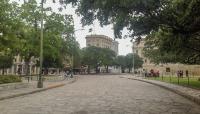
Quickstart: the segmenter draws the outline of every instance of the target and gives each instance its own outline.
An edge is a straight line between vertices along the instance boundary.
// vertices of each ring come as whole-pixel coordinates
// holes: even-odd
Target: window
[[[170,72],[170,68],[168,66],[166,69],[166,72]]]

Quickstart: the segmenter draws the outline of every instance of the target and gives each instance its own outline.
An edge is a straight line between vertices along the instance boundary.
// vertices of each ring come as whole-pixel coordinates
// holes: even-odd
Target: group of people
[[[177,72],[177,76],[183,78],[184,73],[183,70],[178,70]],[[185,72],[186,77],[188,77],[189,73],[187,69]]]
[[[179,77],[183,77],[183,70],[178,70],[177,73],[178,78]]]
[[[144,76],[147,77],[159,77],[160,75],[159,71],[158,70],[156,71],[152,69],[151,68],[150,72],[147,72],[147,70],[144,71]]]

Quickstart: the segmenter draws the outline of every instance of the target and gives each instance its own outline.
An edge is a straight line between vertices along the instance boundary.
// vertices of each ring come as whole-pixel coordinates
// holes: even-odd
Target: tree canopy
[[[30,62],[31,57],[35,56],[35,58],[39,57],[40,29],[41,16],[42,16],[41,12],[41,8],[40,4],[38,4],[36,0],[26,0],[20,5],[16,2],[12,2],[8,0],[2,0],[0,4],[1,9],[0,10],[0,54],[1,54],[0,59],[5,61],[5,55],[9,59],[18,54],[25,60],[26,67],[28,71],[28,66]],[[45,13],[43,14],[44,18],[44,57],[43,66],[46,68],[54,67],[58,68],[63,67],[63,62],[68,58],[73,55],[78,59],[80,47],[78,43],[75,39],[74,34],[74,24],[72,16],[65,14],[57,13],[51,10],[51,8],[44,8]],[[2,67],[11,67],[5,65]],[[79,64],[81,63],[76,63]],[[13,64],[8,64],[11,65]]]
[[[96,72],[98,72],[98,67],[103,66],[105,66],[107,73],[108,71],[108,66],[112,66],[114,65],[114,61],[116,56],[116,53],[113,51],[107,48],[101,48],[93,46],[88,46],[90,47],[83,48],[82,51],[82,65],[88,65],[89,67],[89,71],[92,68],[96,68]]]
[[[128,54],[124,56],[122,55],[117,56],[115,60],[115,63],[116,65],[121,67],[123,73],[124,71],[125,73],[125,69],[128,69],[129,74],[131,72],[133,67],[133,62],[134,64],[134,69],[137,69],[142,67],[143,63],[142,57],[141,59],[137,54],[128,53]]]
[[[141,36],[147,36],[147,48],[145,53],[155,53],[151,51],[156,51],[154,56],[148,56],[149,54],[144,54],[146,55],[154,61],[161,62],[176,62],[196,64],[200,64],[200,42],[199,38],[200,26],[200,0],[122,0],[74,0],[62,0],[67,4],[71,3],[72,5],[77,6],[77,14],[82,15],[82,21],[81,19],[83,25],[88,25],[92,24],[95,19],[98,19],[101,25],[113,24],[114,28],[115,36],[121,38],[123,28],[127,28],[130,32],[130,38],[137,38]]]

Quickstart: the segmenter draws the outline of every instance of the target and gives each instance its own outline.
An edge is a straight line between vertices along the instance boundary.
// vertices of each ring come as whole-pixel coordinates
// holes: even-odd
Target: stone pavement
[[[78,80],[74,83],[68,84],[64,86],[46,91],[28,95],[0,101],[0,114],[200,114],[200,106],[183,97],[176,94],[172,92],[154,85],[134,80],[129,80],[116,75],[114,76],[108,75],[94,76],[79,76]]]
[[[124,75],[126,76],[122,76],[122,77],[130,79],[137,80],[145,82],[159,86],[174,92],[187,98],[195,102],[200,105],[200,90],[190,88],[182,86],[169,83],[158,81],[154,80],[150,80],[146,79],[143,77],[136,76],[130,75]]]
[[[43,91],[49,89],[57,87],[62,86],[67,83],[71,81],[73,81],[73,79],[67,79],[65,80],[60,81],[56,81],[52,82],[54,81],[49,82],[47,81],[43,82],[44,85],[43,86],[45,87],[41,88],[37,88],[37,81],[31,81],[28,83],[27,84],[27,80],[23,80],[23,84],[27,85],[27,87],[24,87],[15,89],[1,90],[0,93],[0,100],[2,100],[10,98],[17,97],[23,95],[31,94],[37,92]]]

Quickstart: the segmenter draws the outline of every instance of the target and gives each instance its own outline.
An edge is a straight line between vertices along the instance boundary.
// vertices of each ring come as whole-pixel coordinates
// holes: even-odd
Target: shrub
[[[21,78],[18,76],[13,76],[7,75],[9,76],[0,76],[0,84],[9,83],[21,82]]]

